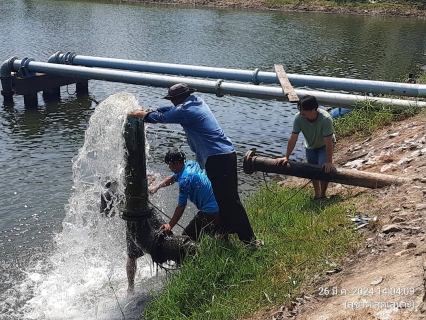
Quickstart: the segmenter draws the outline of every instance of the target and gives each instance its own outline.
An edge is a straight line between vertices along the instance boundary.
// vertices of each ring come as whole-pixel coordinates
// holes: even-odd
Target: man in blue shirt
[[[210,182],[206,175],[205,171],[201,169],[197,162],[193,161],[186,161],[186,156],[183,152],[175,148],[168,151],[165,157],[165,162],[173,173],[158,184],[149,188],[149,194],[155,194],[160,188],[168,186],[176,182],[179,182],[179,195],[178,202],[174,214],[169,223],[161,225],[161,229],[170,232],[182,216],[186,207],[188,199],[195,204],[199,211],[184,230],[183,235],[188,237],[192,240],[198,240],[202,234],[208,234],[213,235],[219,223],[219,208],[215,199]]]
[[[221,233],[225,234],[232,233],[237,233],[239,239],[245,243],[257,245],[262,243],[256,240],[245,210],[240,200],[238,192],[237,159],[233,144],[219,125],[215,117],[206,103],[199,97],[191,95],[196,89],[190,88],[183,82],[169,87],[168,94],[164,98],[171,101],[174,106],[160,107],[156,111],[140,110],[130,113],[129,116],[144,117],[144,121],[150,123],[173,123],[180,124],[186,133],[187,141],[192,151],[195,152],[197,161],[203,169],[205,168],[208,177],[211,182],[214,194],[219,207],[221,226]]]

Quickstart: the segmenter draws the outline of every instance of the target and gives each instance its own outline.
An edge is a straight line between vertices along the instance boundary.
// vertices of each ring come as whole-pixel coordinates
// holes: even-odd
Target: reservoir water
[[[150,297],[149,291],[159,289],[164,272],[155,268],[147,257],[140,259],[135,298],[126,298],[124,222],[120,218],[101,220],[98,213],[98,198],[101,187],[95,175],[120,169],[120,153],[113,147],[121,135],[121,120],[127,108],[119,104],[104,103],[110,96],[124,92],[133,96],[141,107],[155,107],[167,104],[163,98],[167,89],[90,80],[88,96],[76,97],[74,86],[62,87],[60,102],[45,102],[40,94],[38,108],[26,109],[21,96],[15,96],[13,104],[3,104],[0,110],[0,175],[3,185],[0,191],[0,319],[138,319]],[[0,0],[0,62],[13,56],[45,61],[57,51],[72,51],[81,55],[254,70],[274,71],[274,64],[282,64],[288,73],[294,73],[376,80],[401,81],[410,73],[417,74],[426,64],[426,20],[399,18],[306,13],[201,8],[100,1]],[[264,183],[263,174],[245,175],[241,169],[242,156],[251,148],[256,148],[260,155],[270,157],[282,156],[296,109],[294,104],[237,97],[220,97],[202,94],[225,131],[234,143],[238,154],[240,187],[242,198]],[[182,129],[175,125],[151,125],[146,127],[149,144],[148,170],[160,179],[171,173],[162,161],[167,148],[180,145],[192,160],[193,155],[187,146]],[[177,190],[170,186],[152,197],[151,201],[169,215],[173,213]],[[293,158],[298,159],[304,157],[300,138]],[[92,163],[94,152],[103,156],[103,162]],[[189,207],[186,220],[194,213],[194,208]]]

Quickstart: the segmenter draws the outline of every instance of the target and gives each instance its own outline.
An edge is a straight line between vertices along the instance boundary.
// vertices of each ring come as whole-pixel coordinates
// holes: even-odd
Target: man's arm
[[[286,153],[284,157],[275,159],[274,162],[275,165],[286,164],[288,161],[288,159],[293,151],[295,147],[298,137],[299,134],[293,133],[292,133],[290,137],[288,142],[287,147]]]
[[[132,112],[128,114],[128,117],[144,117],[148,112],[148,110],[142,109],[141,110],[137,110]]]
[[[149,188],[149,190],[148,190],[150,194],[155,194],[158,190],[159,189],[170,185],[174,183],[175,181],[172,175],[171,175],[167,177],[162,181],[158,184],[154,186]]]
[[[174,214],[172,218],[168,224],[164,224],[159,228],[166,230],[164,231],[170,232],[171,230],[177,223],[183,214],[186,207],[187,206],[179,205],[178,205],[175,210]]]
[[[325,142],[326,150],[327,162],[323,164],[324,171],[327,173],[329,173],[333,168],[334,167],[333,162],[333,135],[331,135],[324,138]]]

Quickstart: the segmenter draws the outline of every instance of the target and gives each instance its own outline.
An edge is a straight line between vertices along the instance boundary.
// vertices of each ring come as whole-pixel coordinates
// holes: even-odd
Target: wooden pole
[[[400,185],[411,180],[407,178],[376,173],[366,172],[350,169],[337,168],[331,172],[327,173],[321,169],[321,166],[304,163],[299,163],[290,161],[285,165],[274,165],[274,159],[256,156],[255,151],[251,150],[246,153],[244,158],[243,167],[244,173],[251,174],[257,171],[281,174],[316,180],[326,181],[369,188],[380,188],[392,185]]]
[[[277,64],[273,66],[275,66],[275,70],[281,86],[284,92],[287,96],[289,100],[289,102],[296,102],[300,101],[290,82],[282,65],[277,65]]]

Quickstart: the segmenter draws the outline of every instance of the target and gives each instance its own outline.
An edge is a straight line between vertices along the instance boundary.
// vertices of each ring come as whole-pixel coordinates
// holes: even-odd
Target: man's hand
[[[170,225],[168,224],[164,224],[160,226],[160,229],[163,229],[167,232],[171,232],[171,228],[172,229]]]
[[[144,117],[148,112],[147,110],[143,109],[135,111],[134,111],[128,114],[127,116],[130,117]]]
[[[117,214],[116,213],[113,209],[112,212],[110,209],[106,209],[102,212],[105,216],[106,217],[113,217]]]
[[[331,162],[327,162],[322,165],[322,170],[323,168],[325,172],[328,173],[330,172],[335,168],[333,163]]]
[[[159,187],[159,185],[155,185],[157,186],[150,187],[148,190],[149,194],[152,194],[150,195],[154,194],[158,191]]]
[[[283,164],[284,165],[288,162],[288,158],[284,156],[285,157],[275,159],[274,161],[274,165],[279,165]]]

